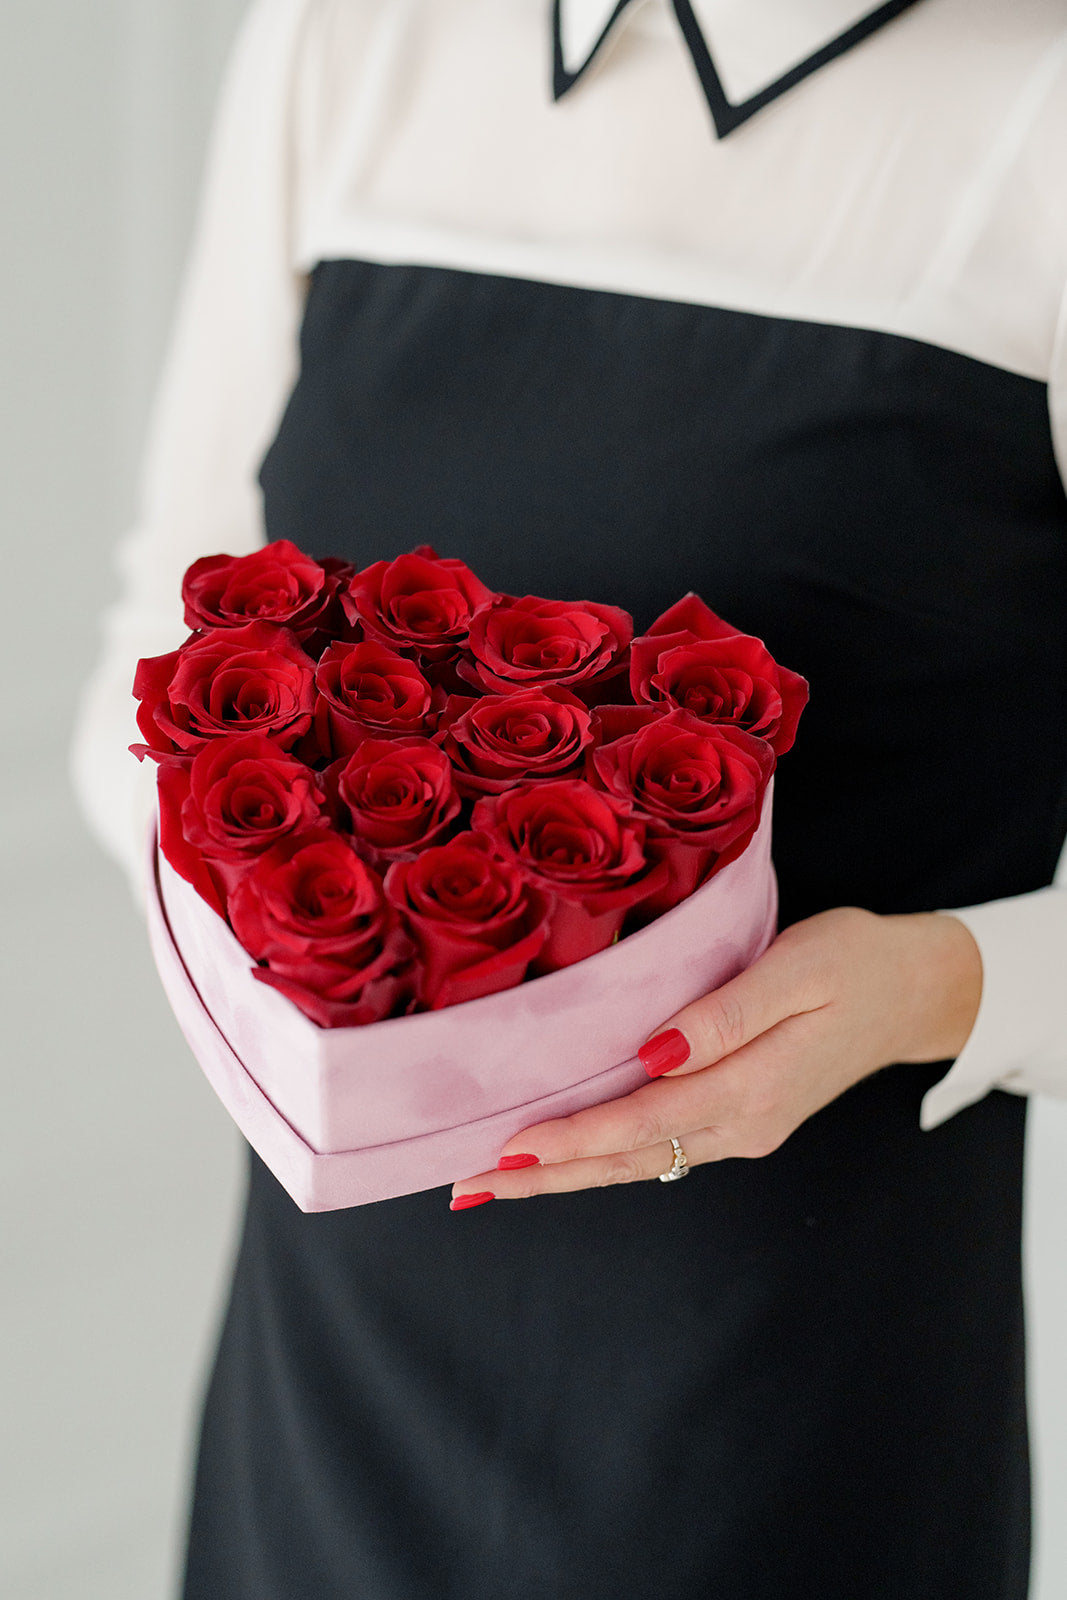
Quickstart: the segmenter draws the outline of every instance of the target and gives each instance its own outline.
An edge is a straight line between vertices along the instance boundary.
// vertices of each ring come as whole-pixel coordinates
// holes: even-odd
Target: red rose
[[[478,800],[473,811],[473,825],[489,835],[496,849],[550,898],[549,937],[535,967],[540,973],[567,966],[612,944],[630,910],[666,883],[666,870],[649,864],[644,847],[646,827],[609,796],[598,792],[582,779],[525,784]]]
[[[501,991],[519,984],[546,940],[546,903],[512,864],[494,857],[489,841],[477,833],[462,833],[444,845],[429,848],[413,860],[395,862],[386,873],[385,889],[392,906],[402,913],[417,942],[422,960],[421,1000],[432,1010]]]
[[[256,619],[288,625],[302,642],[317,632],[337,631],[342,616],[338,598],[341,577],[329,567],[350,571],[345,563],[318,563],[307,556],[288,540],[278,540],[240,558],[224,554],[205,557],[193,563],[185,573],[182,588],[186,625],[191,629],[238,627]]]
[[[567,690],[552,686],[519,690],[506,695],[487,695],[479,699],[451,696],[443,710],[437,736],[453,762],[457,789],[466,796],[499,792],[517,782],[560,777],[575,770],[594,741],[593,718],[584,703]]]
[[[438,662],[448,659],[465,643],[473,616],[495,597],[461,560],[437,557],[430,546],[423,546],[390,562],[380,561],[355,574],[341,598],[348,620],[360,623],[367,636],[397,649],[415,651],[426,660]]]
[[[458,669],[461,676],[481,690],[509,693],[520,687],[564,686],[591,700],[624,670],[633,629],[632,618],[619,608],[590,602],[557,602],[530,596],[517,599],[503,596],[472,620],[468,648],[471,659],[462,660]]]
[[[602,744],[592,755],[592,769],[606,790],[648,824],[649,851],[670,867],[670,884],[642,908],[642,915],[658,915],[694,891],[711,869],[740,854],[757,828],[763,795],[776,763],[769,743],[735,728],[707,723],[683,709],[662,713],[654,708],[615,706],[602,708]]]
[[[366,737],[422,735],[433,731],[445,697],[442,691],[432,688],[414,662],[374,640],[356,644],[334,643],[323,653],[314,676],[320,697],[315,716],[317,740],[324,755],[339,757],[352,754]]]
[[[164,758],[157,778],[160,804],[160,850],[181,877],[194,884],[205,899],[222,911],[221,901],[232,888],[244,865],[288,834],[323,822],[324,797],[318,776],[260,734],[211,741],[192,758]],[[205,880],[214,892],[205,893]]]
[[[363,854],[390,859],[402,854],[412,854],[441,841],[460,809],[461,801],[455,789],[449,757],[434,743],[423,738],[363,741],[352,755],[334,764],[325,777],[341,823],[358,839]]]
[[[207,741],[234,734],[259,733],[270,736],[282,749],[289,749],[310,729],[314,699],[314,665],[290,629],[259,621],[242,627],[191,636],[178,650],[159,657],[142,659],[138,664],[133,693],[141,703],[136,717],[147,744],[130,747],[141,757],[196,751]]]
[[[760,639],[738,632],[714,614],[696,594],[690,594],[662,615],[645,635],[632,641],[630,681],[635,701],[661,702],[687,710],[709,722],[733,725],[768,740],[779,757],[793,745],[799,718],[808,700],[808,683],[797,674],[777,664]]]
[[[327,828],[318,828],[289,836],[254,860],[231,894],[229,910],[233,929],[242,946],[264,966],[254,969],[254,976],[283,993],[314,1021],[324,1027],[363,1025],[386,1017],[410,996],[412,947],[396,913],[385,899],[380,878],[361,860],[348,840]]]

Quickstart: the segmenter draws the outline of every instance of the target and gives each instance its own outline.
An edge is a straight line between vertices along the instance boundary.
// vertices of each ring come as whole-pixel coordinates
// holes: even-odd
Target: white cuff
[[[978,944],[983,964],[983,989],[977,1018],[968,1041],[948,1073],[923,1098],[920,1126],[928,1131],[995,1088],[1021,1094],[1041,1092],[1067,1098],[1067,888],[1049,887],[1032,893],[950,912],[966,925]]]

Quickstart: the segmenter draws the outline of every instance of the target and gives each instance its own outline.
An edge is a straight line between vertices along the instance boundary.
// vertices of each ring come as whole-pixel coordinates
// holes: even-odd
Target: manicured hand
[[[975,1022],[982,986],[981,958],[965,924],[944,914],[881,916],[854,908],[837,908],[787,928],[749,970],[669,1018],[639,1052],[652,1081],[625,1097],[528,1129],[505,1145],[498,1169],[455,1184],[452,1209],[464,1209],[492,1198],[520,1198],[654,1178],[672,1166],[671,1135],[682,1143],[690,1166],[731,1157],[758,1158],[776,1150],[804,1121],[860,1080],[891,1063],[945,1060],[959,1054]]]

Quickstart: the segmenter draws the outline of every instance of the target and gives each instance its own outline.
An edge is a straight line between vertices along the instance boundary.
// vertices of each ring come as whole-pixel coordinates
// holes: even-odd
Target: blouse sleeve
[[[968,1042],[948,1073],[924,1097],[921,1116],[922,1127],[931,1129],[996,1087],[1020,1094],[1041,1092],[1067,1099],[1067,850],[1063,851],[1053,885],[1034,892],[952,912],[969,928],[979,947],[983,965],[983,989],[978,1016]],[[1061,476],[1067,484],[1067,299],[1065,295],[1054,347],[1049,384],[1050,420]]]
[[[255,0],[244,21],[226,73],[213,131],[194,241],[149,434],[137,524],[118,548],[121,594],[104,619],[101,657],[86,686],[72,756],[74,784],[93,831],[124,866],[136,891],[141,887],[145,832],[154,804],[155,764],[137,762],[127,747],[137,736],[131,688],[137,659],[171,650],[184,636],[179,598],[181,575],[194,558],[217,550],[243,554],[264,541],[257,471],[294,378],[303,284],[292,263],[299,132],[297,109],[299,63],[310,0]]]
[[[150,432],[138,523],[119,548],[122,594],[105,618],[102,654],[85,692],[73,755],[75,787],[94,830],[141,888],[144,836],[154,803],[154,766],[138,764],[126,747],[137,738],[131,689],[137,659],[171,650],[184,636],[179,598],[181,575],[192,560],[213,551],[245,552],[264,538],[257,471],[295,378],[304,284],[297,263],[298,205],[312,158],[309,36],[328,7],[319,0],[253,0],[231,59],[217,115],[193,248]],[[959,1059],[923,1100],[922,1125],[930,1129],[997,1086],[1022,1094],[1039,1090],[1067,1097],[1067,864],[1054,885],[1039,892],[956,911],[977,940],[983,960],[983,995],[975,1028]],[[1067,316],[1064,311],[1050,385],[1053,431],[1067,477]]]

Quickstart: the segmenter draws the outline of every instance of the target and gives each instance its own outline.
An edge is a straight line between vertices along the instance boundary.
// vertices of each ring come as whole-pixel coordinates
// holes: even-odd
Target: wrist
[[[906,950],[901,1015],[903,1029],[901,1061],[919,1063],[952,1059],[959,1055],[973,1030],[981,999],[983,975],[981,953],[971,932],[958,918],[946,913],[919,913],[884,918],[893,937],[902,939]]]

